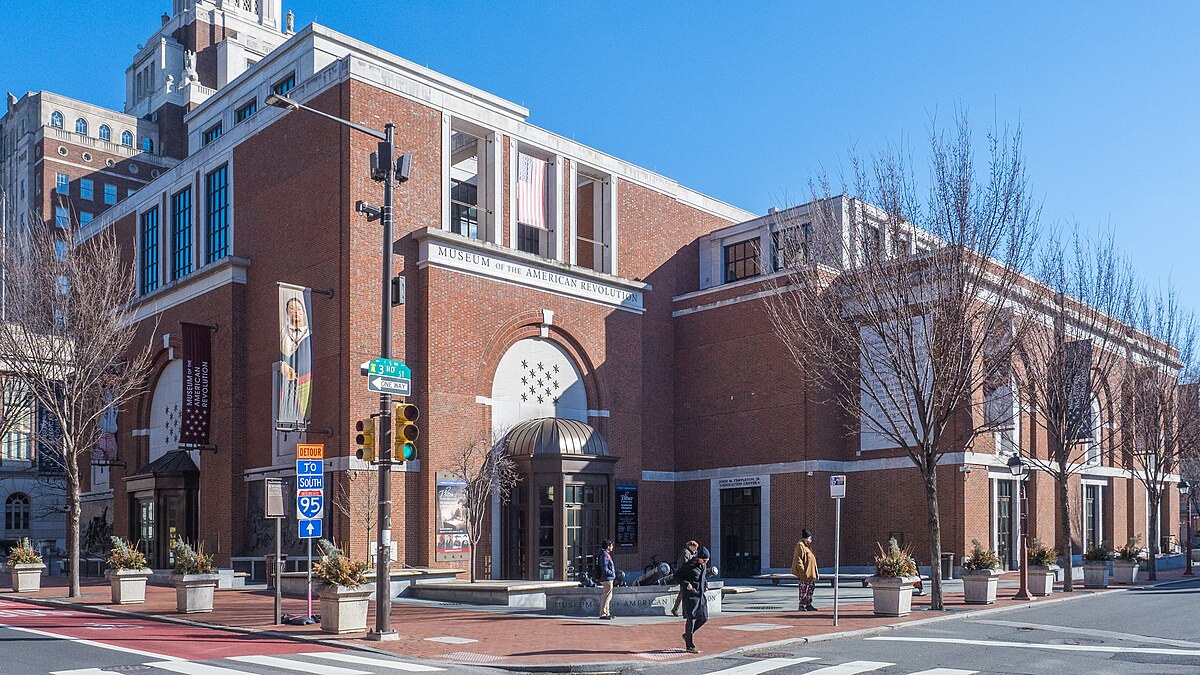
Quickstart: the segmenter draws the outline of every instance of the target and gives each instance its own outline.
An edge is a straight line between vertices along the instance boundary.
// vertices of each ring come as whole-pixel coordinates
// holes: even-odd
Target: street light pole
[[[1187,537],[1183,547],[1186,561],[1184,575],[1193,576],[1192,545],[1193,532],[1192,509],[1192,504],[1190,496],[1190,492],[1191,486],[1186,480],[1181,480],[1178,485],[1181,496],[1187,501]]]
[[[384,203],[380,210],[382,230],[382,268],[380,330],[380,358],[390,359],[392,355],[392,300],[391,296],[394,182],[397,178],[393,123],[386,124],[384,133],[301,104],[283,95],[272,93],[263,101],[268,105],[289,110],[304,110],[339,123],[379,139],[377,154],[372,159],[372,180],[384,182]],[[379,398],[378,451],[378,536],[376,560],[376,588],[375,595],[376,613],[375,630],[367,634],[368,639],[381,641],[397,639],[397,635],[390,625],[390,580],[391,512],[390,465],[392,454],[391,394],[381,393]],[[405,170],[399,178],[403,180],[408,176]]]
[[[1020,551],[1017,559],[1019,566],[1019,588],[1013,599],[1022,600],[1033,600],[1028,588],[1028,567],[1027,563],[1028,549],[1027,539],[1028,507],[1026,502],[1025,477],[1029,466],[1017,453],[1009,459],[1008,466],[1013,476],[1017,478],[1018,484],[1018,499],[1019,519],[1021,530],[1019,541]]]

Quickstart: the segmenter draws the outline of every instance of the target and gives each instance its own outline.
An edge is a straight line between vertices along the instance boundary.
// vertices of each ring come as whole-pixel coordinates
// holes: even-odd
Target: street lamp
[[[1192,561],[1192,542],[1193,534],[1192,511],[1192,505],[1190,497],[1190,484],[1185,480],[1180,480],[1178,487],[1181,497],[1185,499],[1187,503],[1187,536],[1184,547],[1184,551],[1186,560],[1186,565],[1184,575],[1193,576]]]
[[[1021,600],[1032,600],[1028,587],[1028,572],[1027,557],[1028,553],[1027,536],[1027,519],[1028,511],[1023,477],[1027,474],[1029,466],[1017,452],[1008,460],[1007,465],[1012,475],[1018,480],[1018,498],[1019,519],[1021,530],[1019,542],[1020,552],[1018,556],[1019,572],[1019,587],[1014,599]]]
[[[394,125],[388,122],[383,133],[301,104],[283,95],[272,93],[264,99],[267,105],[288,110],[304,110],[354,129],[380,140],[377,152],[371,157],[372,179],[384,184],[384,202],[380,214],[383,241],[380,340],[380,358],[390,359],[392,354],[392,317],[391,296],[394,182],[407,180],[408,157],[396,161],[394,149]],[[390,584],[391,514],[390,465],[392,456],[391,394],[381,392],[377,440],[378,456],[378,542],[376,562],[376,588],[375,593],[376,613],[375,630],[368,634],[368,639],[381,641],[397,639],[397,634],[390,626]]]

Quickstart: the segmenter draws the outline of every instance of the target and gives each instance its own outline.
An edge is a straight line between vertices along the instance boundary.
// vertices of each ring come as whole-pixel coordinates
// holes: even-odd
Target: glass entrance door
[[[567,579],[574,579],[581,565],[586,565],[587,557],[596,554],[604,537],[607,508],[606,490],[603,486],[567,484],[564,498],[566,535],[565,542],[565,559],[567,563]]]
[[[724,568],[722,574],[728,578],[747,578],[761,573],[761,487],[720,489],[721,545],[721,564]]]
[[[1008,480],[997,480],[996,485],[997,493],[995,518],[996,540],[996,552],[1008,569],[1017,569],[1012,548],[1015,506],[1013,492],[1014,481]]]
[[[157,561],[158,549],[156,538],[156,519],[153,495],[134,498],[134,525],[133,529],[138,543],[145,554],[149,564],[155,565]]]

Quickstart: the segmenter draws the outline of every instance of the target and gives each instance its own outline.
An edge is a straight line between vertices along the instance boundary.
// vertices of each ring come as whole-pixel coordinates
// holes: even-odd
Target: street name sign
[[[411,369],[401,361],[395,359],[375,358],[366,364],[367,368],[366,375],[380,375],[390,377],[406,379],[411,379]]]

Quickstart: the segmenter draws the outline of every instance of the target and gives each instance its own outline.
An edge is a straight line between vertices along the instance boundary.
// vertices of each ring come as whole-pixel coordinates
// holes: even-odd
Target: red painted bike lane
[[[0,626],[41,635],[83,642],[120,651],[162,659],[207,660],[250,655],[277,655],[337,651],[337,649],[314,643],[243,634],[206,628],[132,618],[103,616],[95,613],[61,608],[51,608],[5,599],[0,601]]]

